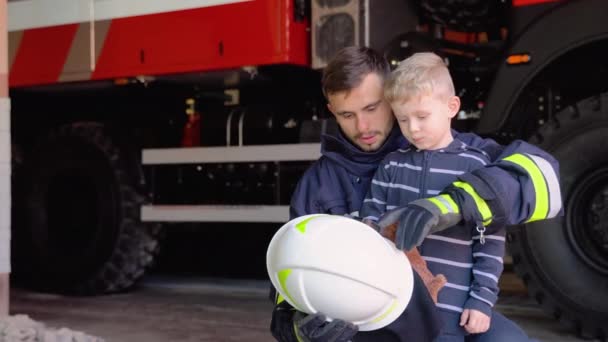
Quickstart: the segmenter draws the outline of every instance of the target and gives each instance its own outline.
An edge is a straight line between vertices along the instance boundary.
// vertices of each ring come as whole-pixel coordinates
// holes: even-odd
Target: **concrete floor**
[[[66,327],[102,337],[109,341],[121,342],[132,341],[160,342],[173,341],[249,341],[254,342],[273,341],[268,331],[271,305],[267,299],[268,282],[262,281],[243,281],[153,276],[146,278],[139,288],[129,293],[96,297],[69,297],[37,293],[16,289],[11,291],[11,314],[25,314],[54,328]],[[521,294],[501,298],[497,309],[517,322],[534,338],[544,341],[569,342],[581,341],[540,311],[534,303]]]

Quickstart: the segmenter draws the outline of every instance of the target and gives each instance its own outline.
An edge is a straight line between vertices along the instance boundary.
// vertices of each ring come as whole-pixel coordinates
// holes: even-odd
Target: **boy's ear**
[[[460,103],[460,98],[457,96],[451,96],[448,100],[447,104],[448,106],[449,113],[449,118],[453,118],[458,112],[460,109],[461,101]]]

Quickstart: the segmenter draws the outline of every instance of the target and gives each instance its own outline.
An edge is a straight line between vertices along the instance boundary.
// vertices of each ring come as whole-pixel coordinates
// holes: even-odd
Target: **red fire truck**
[[[432,50],[447,58],[464,106],[455,125],[505,142],[523,138],[539,145],[560,159],[565,211],[564,217],[513,228],[508,236],[514,264],[535,299],[555,317],[577,329],[584,336],[606,338],[608,317],[608,156],[601,147],[608,135],[608,2],[601,0],[416,0],[191,0],[187,1],[133,0],[9,0],[9,48],[14,188],[13,203],[13,254],[15,279],[48,290],[86,294],[126,290],[140,278],[157,253],[163,222],[284,222],[288,216],[289,195],[302,172],[319,154],[319,135],[334,128],[319,90],[319,71],[336,50],[346,45],[368,45],[385,52],[394,65],[413,52]]]

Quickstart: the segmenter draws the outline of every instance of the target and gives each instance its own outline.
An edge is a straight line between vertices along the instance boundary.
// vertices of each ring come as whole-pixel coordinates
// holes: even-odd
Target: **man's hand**
[[[394,242],[397,247],[402,250],[409,250],[415,246],[420,245],[426,236],[432,233],[443,230],[456,224],[461,221],[462,217],[459,209],[456,203],[447,195],[440,195],[435,197],[413,201],[404,207],[396,208],[387,212],[379,219],[378,224],[381,230],[381,234],[387,237],[391,233],[383,231],[393,224],[397,224]]]
[[[464,309],[460,319],[460,326],[464,327],[467,332],[471,334],[477,334],[486,332],[490,326],[491,318],[485,314],[480,311],[472,309]]]
[[[334,320],[330,322],[326,322],[326,317],[321,314],[307,315],[300,312],[297,312],[294,317],[294,327],[298,341],[307,342],[346,342],[351,340],[358,331],[358,327],[351,323],[341,320]]]

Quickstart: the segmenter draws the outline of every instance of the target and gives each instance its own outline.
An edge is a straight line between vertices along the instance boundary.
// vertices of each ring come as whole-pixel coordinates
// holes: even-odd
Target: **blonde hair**
[[[445,98],[455,95],[454,85],[448,69],[442,58],[433,53],[427,52],[416,53],[401,62],[398,66],[390,75],[386,81],[384,87],[384,95],[386,100],[390,103],[398,101],[405,102],[414,97],[425,95],[437,95]]]

